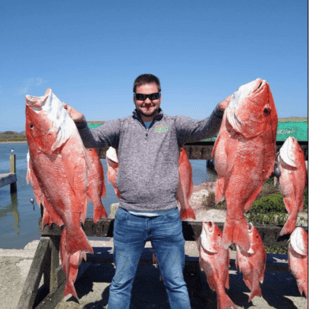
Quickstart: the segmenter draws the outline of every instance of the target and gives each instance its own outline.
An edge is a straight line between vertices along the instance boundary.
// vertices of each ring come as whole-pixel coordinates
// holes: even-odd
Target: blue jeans
[[[191,308],[186,284],[183,275],[183,271],[185,259],[184,246],[185,241],[183,236],[182,227],[182,223],[180,219],[179,212],[177,208],[166,214],[155,217],[145,217],[132,215],[127,211],[119,207],[116,214],[114,224],[114,258],[116,267],[116,271],[110,287],[108,309],[125,309],[130,307],[131,292],[135,275],[140,258],[145,245],[146,241],[150,240],[155,253],[167,292],[171,309]]]

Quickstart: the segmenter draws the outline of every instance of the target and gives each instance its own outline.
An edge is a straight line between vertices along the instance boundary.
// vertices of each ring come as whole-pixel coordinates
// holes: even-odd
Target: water
[[[35,199],[31,185],[26,183],[27,162],[26,157],[28,151],[28,147],[26,143],[16,143],[0,144],[0,174],[10,172],[10,159],[11,149],[14,149],[14,153],[16,157],[17,189],[17,193],[10,195],[10,185],[0,188],[0,248],[11,249],[22,249],[29,242],[36,239],[40,239],[40,235],[38,232],[38,221],[40,217],[40,210],[35,200],[34,205],[30,201],[31,198]],[[216,176],[213,171],[206,169],[206,160],[190,160],[193,170],[193,182],[195,186],[206,181],[215,181]],[[110,204],[118,202],[112,185],[107,183],[107,178],[105,174],[106,194],[106,198],[102,200],[108,215],[110,212]],[[87,210],[87,217],[93,218],[93,205],[90,203]],[[105,172],[107,169],[105,159],[101,159]]]

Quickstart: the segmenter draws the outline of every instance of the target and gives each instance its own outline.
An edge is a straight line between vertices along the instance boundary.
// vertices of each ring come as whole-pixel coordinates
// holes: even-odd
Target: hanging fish
[[[218,137],[213,148],[212,155],[216,163],[215,168],[218,174],[218,178],[216,184],[216,203],[225,198],[227,206],[227,214],[223,234],[223,242],[226,247],[233,243],[241,247],[244,251],[248,251],[250,247],[250,242],[247,230],[247,223],[243,213],[250,209],[254,201],[261,190],[265,180],[270,176],[274,168],[276,144],[276,139],[278,118],[276,109],[269,85],[265,80],[259,78],[242,86],[233,94],[229,105],[226,109],[223,118]]]
[[[67,113],[59,99],[48,89],[43,97],[26,96],[26,135],[29,149],[28,160],[27,180],[31,182],[38,205],[42,204],[44,208],[43,218],[42,222],[43,226],[54,223],[60,226],[64,226],[61,239],[60,252],[61,261],[67,278],[65,289],[65,296],[69,293],[78,298],[74,287],[75,273],[74,267],[81,262],[82,258],[86,256],[86,252],[93,253],[93,250],[81,226],[85,221],[87,209],[87,203],[91,197],[95,202],[94,194],[103,195],[104,189],[95,191],[93,177],[95,165],[92,162],[93,156],[91,157],[85,148],[73,121]],[[99,215],[105,216],[104,210]]]
[[[280,190],[283,196],[286,209],[288,213],[288,218],[279,235],[291,234],[295,228],[297,219],[298,212],[303,210],[303,198],[307,180],[307,175],[304,154],[300,146],[295,138],[290,136],[284,143],[279,152],[278,157],[278,162],[281,173],[279,180],[280,186]]]
[[[222,232],[214,222],[203,222],[201,235],[198,241],[199,259],[200,268],[205,272],[209,287],[217,293],[217,308],[219,309],[236,308],[236,306],[226,293],[225,289],[229,289],[229,249],[224,249],[222,242]]]

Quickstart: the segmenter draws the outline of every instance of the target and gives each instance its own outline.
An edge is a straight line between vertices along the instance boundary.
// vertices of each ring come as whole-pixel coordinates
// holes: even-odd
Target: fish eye
[[[270,114],[270,109],[269,108],[265,108],[264,111],[265,114]]]
[[[34,125],[32,124],[29,125],[30,129],[33,129]]]

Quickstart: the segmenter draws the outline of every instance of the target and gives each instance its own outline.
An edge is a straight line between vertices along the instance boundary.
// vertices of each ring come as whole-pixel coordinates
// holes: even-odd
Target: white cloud
[[[17,89],[17,95],[25,94],[29,94],[29,90],[30,92],[33,87],[39,86],[47,82],[47,81],[40,77],[36,77],[38,78],[30,78],[26,79],[22,82],[23,86],[22,87]]]
[[[38,77],[40,78],[29,78],[26,80],[25,81],[25,85],[30,87],[31,86],[39,86],[47,82],[48,81],[43,80],[45,79]]]
[[[17,95],[23,95],[28,93],[29,87],[25,87],[17,89]]]

